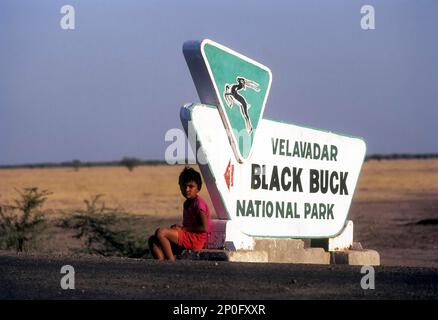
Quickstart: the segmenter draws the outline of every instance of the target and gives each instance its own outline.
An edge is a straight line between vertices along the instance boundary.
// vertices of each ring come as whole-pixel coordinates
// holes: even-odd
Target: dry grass
[[[119,207],[132,214],[145,215],[158,218],[180,218],[182,205],[184,199],[180,193],[178,185],[178,176],[184,166],[171,166],[161,165],[157,166],[139,166],[131,172],[124,167],[103,167],[85,168],[75,171],[71,168],[21,169],[0,169],[0,204],[17,196],[14,188],[20,189],[24,187],[36,187],[49,190],[53,193],[47,201],[45,208],[57,210],[67,210],[84,207],[83,199],[88,199],[97,194],[104,194],[103,200],[108,207]],[[200,194],[207,200],[213,210],[206,188],[203,187]]]
[[[364,164],[350,211],[350,217],[354,222],[355,240],[363,243],[364,247],[376,249],[381,253],[382,263],[389,265],[438,266],[438,225],[422,226],[414,224],[421,219],[438,219],[438,159],[426,160],[397,160],[369,161]],[[105,167],[85,168],[75,171],[71,168],[35,169],[0,169],[0,204],[17,197],[14,188],[35,187],[53,192],[46,203],[45,208],[54,210],[54,217],[60,209],[65,211],[84,207],[83,199],[88,199],[97,194],[103,194],[107,207],[119,207],[135,216],[137,228],[146,236],[159,226],[181,221],[183,198],[180,193],[177,182],[178,176],[184,166],[160,166],[139,166],[131,173],[124,167]],[[51,238],[44,246],[45,251],[67,250],[80,244],[72,244],[70,238],[54,229]],[[215,217],[214,210],[205,186],[200,193],[207,201]]]
[[[369,161],[364,164],[361,174],[355,199],[359,201],[401,200],[405,201],[411,199],[418,200],[419,197],[438,196],[438,160],[434,159],[432,160],[395,160]]]

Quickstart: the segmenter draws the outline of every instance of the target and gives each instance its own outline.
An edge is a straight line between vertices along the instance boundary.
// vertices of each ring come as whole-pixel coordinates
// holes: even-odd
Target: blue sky
[[[265,117],[302,125],[363,137],[367,143],[368,154],[381,153],[438,153],[438,49],[436,17],[438,13],[438,2],[433,0],[334,1],[228,1],[104,1],[92,0],[70,1],[23,1],[1,0],[0,6],[0,165],[11,164],[66,161],[77,159],[84,161],[106,161],[119,160],[124,156],[163,160],[168,143],[164,139],[166,131],[172,128],[180,128],[179,109],[185,103],[199,101],[182,53],[182,44],[187,40],[209,38],[234,49],[270,67],[273,73],[271,93],[265,109]],[[362,5],[374,5],[376,29],[364,31],[360,26]],[[62,30],[60,8],[67,3],[75,8],[75,30]]]

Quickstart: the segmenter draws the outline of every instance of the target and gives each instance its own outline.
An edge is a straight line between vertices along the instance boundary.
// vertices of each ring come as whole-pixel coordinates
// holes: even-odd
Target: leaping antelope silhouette
[[[246,79],[242,77],[237,77],[236,79],[237,83],[231,85],[226,83],[225,87],[224,98],[229,108],[232,108],[234,103],[239,104],[241,114],[245,122],[245,126],[248,134],[252,134],[253,128],[250,117],[249,118],[248,110],[251,106],[246,100],[238,91],[242,90],[246,90],[246,88],[250,88],[257,92],[260,92],[259,84],[251,80]]]

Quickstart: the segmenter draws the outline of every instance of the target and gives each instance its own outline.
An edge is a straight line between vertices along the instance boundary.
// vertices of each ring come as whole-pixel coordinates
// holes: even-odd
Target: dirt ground
[[[378,250],[381,256],[382,265],[393,266],[417,266],[438,268],[438,159],[427,160],[395,160],[369,161],[364,164],[350,210],[350,218],[354,223],[354,237],[363,247]],[[76,209],[84,207],[84,200],[103,193],[106,206],[118,208],[135,216],[138,232],[144,233],[146,237],[159,226],[180,222],[183,198],[180,194],[176,179],[183,166],[172,166],[160,165],[136,167],[132,173],[123,167],[108,167],[80,168],[77,172],[72,168],[25,169],[0,169],[0,203],[9,203],[18,196],[15,190],[27,187],[38,187],[52,192],[43,208],[50,210],[49,218],[55,219]],[[37,252],[46,253],[67,253],[81,245],[64,230],[53,228],[49,236],[40,243]],[[207,201],[216,217],[207,191],[204,187],[201,194]]]
[[[316,299],[333,300],[338,299],[347,300],[352,299],[381,300],[393,299],[414,300],[438,299],[438,268],[420,268],[380,266],[375,268],[375,284],[373,289],[363,289],[361,285],[361,266],[337,265],[321,265],[229,262],[223,261],[190,261],[178,260],[174,263],[160,262],[150,259],[130,259],[114,257],[105,258],[100,256],[68,256],[13,254],[0,251],[0,300],[29,299],[33,300],[46,299],[124,299],[183,300],[176,303],[187,303],[192,300],[251,300],[243,303],[254,303],[259,300],[290,300]],[[75,290],[63,290],[60,285],[60,281],[63,276],[60,272],[61,267],[67,265],[73,266],[75,274]],[[336,308],[327,305],[328,310],[345,313],[345,304]],[[273,317],[264,317],[261,319],[283,319],[285,313]],[[228,319],[231,317],[222,315],[220,319]],[[245,317],[249,319],[257,319],[258,317]],[[154,300],[153,310],[157,309]],[[171,302],[163,307],[172,306]],[[197,319],[190,316],[186,319]]]
[[[360,241],[364,247],[376,249],[380,252],[382,265],[419,266],[438,267],[438,160],[385,160],[381,161],[369,161],[364,164],[350,211],[350,218],[354,223],[354,233],[355,241]]]

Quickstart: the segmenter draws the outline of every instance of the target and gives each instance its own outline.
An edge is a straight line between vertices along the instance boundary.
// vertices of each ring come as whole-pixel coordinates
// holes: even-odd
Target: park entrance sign
[[[187,123],[197,135],[199,151],[207,164],[200,166],[217,213],[220,218],[235,220],[239,225],[241,230],[248,235],[255,236],[306,238],[332,237],[338,234],[345,224],[365,152],[365,143],[360,139],[274,121],[262,119],[259,125],[259,135],[253,146],[252,157],[243,163],[236,161],[217,109],[206,105],[196,104],[182,109],[181,116],[183,123]]]
[[[365,154],[366,147],[364,141],[357,138],[261,118],[270,84],[270,72],[266,70],[266,77],[260,70],[260,78],[240,70],[238,63],[227,64],[220,56],[218,61],[214,61],[214,55],[209,56],[201,51],[203,41],[197,44],[192,42],[185,45],[185,55],[200,96],[202,104],[195,104],[181,108],[181,119],[186,132],[197,132],[196,145],[191,146],[203,160],[199,164],[217,214],[220,219],[232,220],[244,234],[256,237],[325,238],[336,236],[344,227]],[[205,57],[215,69],[226,69],[233,65],[232,78],[238,75],[257,84],[246,84],[252,94],[258,92],[250,87],[257,89],[265,95],[261,102],[250,95],[241,95],[255,107],[261,108],[260,118],[251,122],[253,132],[257,130],[257,136],[251,139],[250,148],[251,152],[245,153],[240,150],[231,137],[236,137],[231,131],[236,128],[251,135],[250,128],[241,117],[241,123],[229,119],[234,116],[227,114],[224,120],[224,111],[227,107],[227,86],[233,80],[225,79],[211,81],[210,73],[205,74]],[[234,97],[231,101],[239,108],[238,98]],[[243,141],[249,137],[241,135],[239,138]],[[221,86],[225,92],[217,91]],[[241,57],[235,53],[234,58]],[[205,82],[200,82],[204,76]]]

